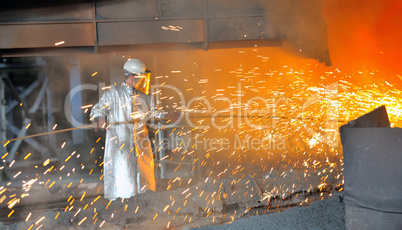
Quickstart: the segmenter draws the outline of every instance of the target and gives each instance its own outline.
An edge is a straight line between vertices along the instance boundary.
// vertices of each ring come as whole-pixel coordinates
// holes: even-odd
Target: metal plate
[[[161,3],[160,8],[161,16],[160,18],[178,17],[183,18],[203,18],[204,16],[204,0],[167,0],[169,1],[164,0],[160,0]]]
[[[401,213],[402,215],[402,200],[401,196],[402,186],[402,156],[401,152],[402,146],[402,128],[346,128],[342,131],[345,139],[343,145],[344,167],[345,189],[345,203],[351,205],[367,208],[379,211]]]
[[[200,42],[204,41],[204,22],[200,19],[196,19],[192,20],[158,20],[152,21],[130,22],[112,22],[98,23],[98,40],[100,46],[109,45],[118,45],[141,44],[164,43]],[[179,27],[178,31],[172,30],[170,26],[178,28]]]
[[[341,142],[343,143],[345,138],[344,137],[344,133],[343,129],[357,127],[355,128],[362,127],[390,127],[390,124],[387,112],[385,106],[381,106],[370,112],[354,120],[348,122],[347,124],[343,125],[339,128],[340,132]]]
[[[96,3],[96,19],[100,20],[115,19],[135,19],[154,18],[159,16],[158,9],[158,0],[123,0],[101,1],[98,0]]]
[[[208,17],[225,17],[229,16],[233,17],[236,16],[259,15],[265,15],[269,14],[273,10],[272,6],[270,9],[269,5],[275,2],[270,0],[230,0],[230,4],[227,0],[207,0],[207,13]]]
[[[278,38],[273,28],[270,24],[270,17],[237,17],[235,18],[219,18],[209,19],[208,26],[208,31],[209,41],[213,42],[216,41],[225,41],[244,40],[267,39],[274,39]]]
[[[8,3],[12,6],[2,5],[3,9],[0,9],[0,22],[28,22],[51,21],[83,20],[88,20],[92,19],[93,7],[92,0],[82,0],[78,2],[76,0],[75,3],[70,1],[60,2],[61,1],[44,2],[42,3],[35,1],[15,3]]]
[[[349,124],[354,127],[390,127],[390,124],[387,112],[385,106],[381,106],[370,112],[358,118],[353,121],[350,121]]]
[[[75,23],[73,24],[45,24],[23,25],[0,25],[0,49],[25,48],[55,47],[66,47],[89,46],[94,46],[94,31],[92,23]],[[56,46],[55,44],[64,40],[63,44]]]
[[[346,204],[345,207],[345,215],[346,229],[351,230],[376,230],[380,229],[393,230],[398,230],[402,229],[402,214],[381,212],[364,208],[357,207]]]

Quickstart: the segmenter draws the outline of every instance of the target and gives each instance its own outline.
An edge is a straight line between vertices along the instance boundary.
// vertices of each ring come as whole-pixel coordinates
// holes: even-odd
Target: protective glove
[[[95,131],[98,131],[99,129],[103,131],[104,129],[105,131],[106,125],[106,121],[105,119],[101,117],[98,117],[94,119],[93,122],[93,126]]]

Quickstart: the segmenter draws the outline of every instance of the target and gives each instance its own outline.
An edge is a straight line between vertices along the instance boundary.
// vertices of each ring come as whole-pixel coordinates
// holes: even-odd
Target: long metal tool
[[[85,129],[93,127],[92,125],[88,125],[86,126],[85,126],[70,128],[48,132],[36,134],[31,135],[2,141],[1,140],[0,144],[6,143],[5,146],[10,142],[23,139],[36,137],[40,136],[47,135],[64,132],[80,129]],[[325,120],[315,118],[303,117],[296,117],[276,116],[253,116],[250,118],[260,118],[258,119],[267,118],[287,119],[304,120],[319,120],[323,121]],[[119,122],[111,123],[108,125],[114,125],[118,124],[131,123],[138,122],[138,120],[132,120],[134,121],[123,122]],[[200,116],[192,116],[189,118],[200,118],[213,117],[212,115],[204,115]],[[152,119],[148,119],[151,120],[163,121],[168,121],[171,119],[165,118],[154,118]],[[344,120],[328,120],[331,121],[336,121],[339,123],[345,123]],[[226,115],[216,116],[214,117],[218,117],[226,117],[224,118],[230,117],[230,115],[224,116]],[[234,115],[232,115],[232,117],[238,117],[240,116]]]
[[[58,130],[36,134],[31,135],[27,136],[21,137],[16,138],[3,141],[0,142],[0,144],[6,143],[5,146],[9,143],[13,141],[30,138],[47,135],[65,132],[72,131],[72,130],[85,129],[91,128],[94,126],[92,125],[85,125],[87,126],[83,126]],[[117,122],[108,124],[108,125],[112,125],[125,124],[137,122],[140,120],[144,120],[142,119],[136,119],[136,120],[125,122]],[[158,120],[167,120],[169,119],[163,118],[158,118]]]

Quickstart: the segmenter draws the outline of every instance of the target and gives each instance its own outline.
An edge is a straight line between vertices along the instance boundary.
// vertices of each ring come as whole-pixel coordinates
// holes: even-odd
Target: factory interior
[[[86,0],[14,0],[0,4],[0,19],[0,229],[20,230],[51,229],[354,229],[402,229],[402,128],[402,29],[402,2],[395,0],[325,0]],[[143,191],[129,198],[105,199],[105,148],[111,140],[104,130],[94,130],[90,113],[103,95],[121,84],[125,80],[123,66],[129,59],[140,59],[150,72],[149,93],[157,110],[146,121],[154,165],[155,189]],[[128,180],[121,174],[120,184]]]

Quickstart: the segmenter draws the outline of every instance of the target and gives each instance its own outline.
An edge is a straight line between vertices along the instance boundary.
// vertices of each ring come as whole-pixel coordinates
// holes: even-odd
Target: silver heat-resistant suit
[[[144,119],[138,121],[138,118],[149,117],[154,108],[154,104],[151,96],[143,93],[122,83],[121,85],[113,86],[103,94],[98,103],[94,105],[91,111],[91,119],[93,122],[97,118],[107,118],[109,125],[107,129],[106,134],[103,171],[104,175],[104,197],[111,200],[118,198],[129,198],[147,190],[155,190],[154,162],[151,144],[148,135],[148,131]]]

